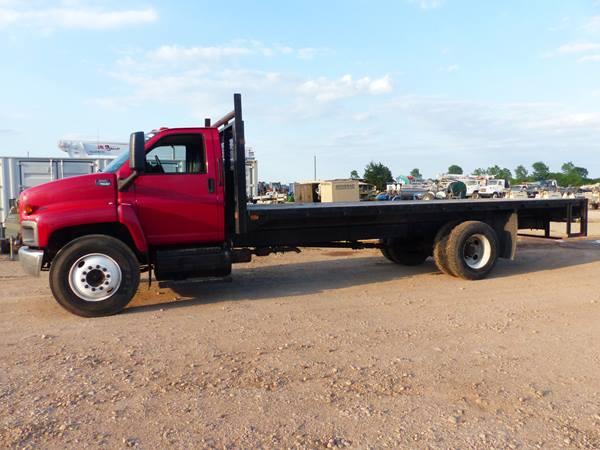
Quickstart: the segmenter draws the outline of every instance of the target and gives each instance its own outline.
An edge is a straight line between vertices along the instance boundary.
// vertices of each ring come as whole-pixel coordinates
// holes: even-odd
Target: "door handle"
[[[215,180],[212,178],[208,178],[208,192],[210,193],[214,193],[215,191]]]

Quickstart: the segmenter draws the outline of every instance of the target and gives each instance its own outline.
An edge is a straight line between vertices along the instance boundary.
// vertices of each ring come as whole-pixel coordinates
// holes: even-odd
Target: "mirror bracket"
[[[122,191],[128,188],[138,175],[138,172],[134,170],[135,171],[132,171],[130,175],[123,179],[119,179],[117,189],[118,187],[118,191]]]

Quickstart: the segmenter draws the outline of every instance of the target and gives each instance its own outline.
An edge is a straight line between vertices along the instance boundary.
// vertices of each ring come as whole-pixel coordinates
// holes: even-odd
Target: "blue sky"
[[[498,164],[513,169],[542,159],[557,171],[565,160],[588,168],[593,176],[600,177],[600,0],[506,0],[493,2],[473,0],[319,1],[231,1],[227,2],[50,0],[0,0],[0,51],[4,60],[0,74],[0,155],[63,155],[55,145],[60,138],[95,138],[125,141],[132,130],[201,125],[205,116],[216,117],[231,109],[232,92],[243,93],[248,144],[256,149],[261,180],[293,181],[312,178],[312,158],[317,154],[319,178],[346,177],[353,168],[361,172],[370,160],[384,162],[397,176],[417,167],[428,177],[444,171],[451,164],[459,164],[466,170]]]

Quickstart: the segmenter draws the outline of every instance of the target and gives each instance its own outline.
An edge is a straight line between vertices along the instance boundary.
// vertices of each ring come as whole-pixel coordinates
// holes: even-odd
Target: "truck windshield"
[[[124,152],[121,154],[106,166],[102,171],[104,173],[115,173],[124,163],[124,162],[128,160],[129,152]]]

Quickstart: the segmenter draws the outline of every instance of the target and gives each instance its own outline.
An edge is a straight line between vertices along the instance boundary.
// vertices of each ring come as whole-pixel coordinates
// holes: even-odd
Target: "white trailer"
[[[19,195],[25,189],[54,180],[97,172],[104,168],[110,163],[110,159],[85,159],[21,157],[0,157],[0,239],[5,238],[5,224],[12,203]]]

